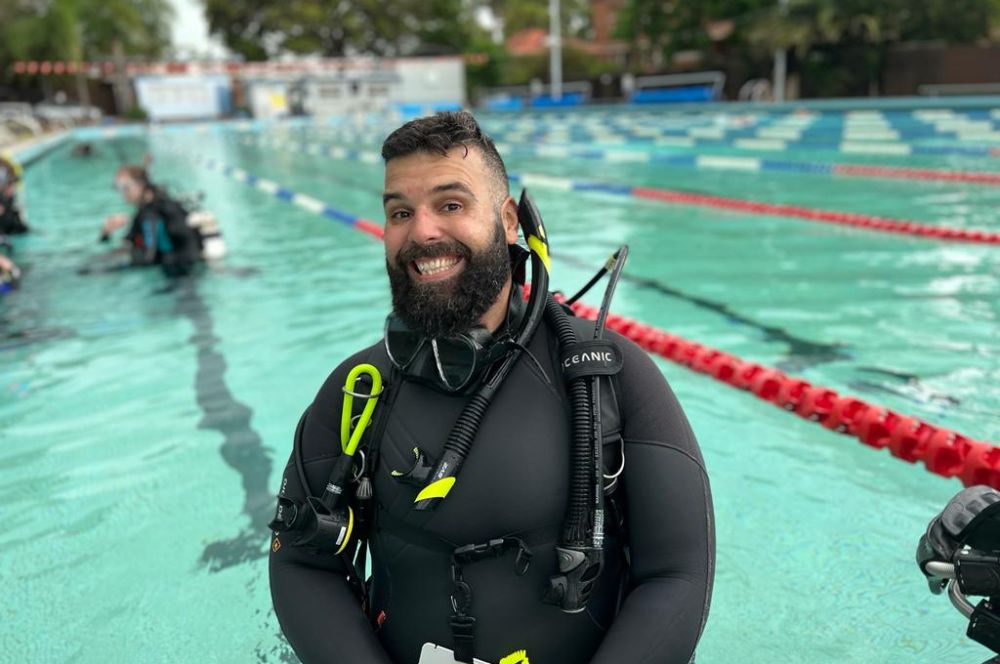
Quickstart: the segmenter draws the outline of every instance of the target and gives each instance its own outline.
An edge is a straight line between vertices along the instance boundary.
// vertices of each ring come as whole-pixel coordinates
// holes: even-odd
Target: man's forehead
[[[457,146],[450,149],[447,154],[422,151],[394,158],[388,161],[385,168],[385,182],[388,188],[389,182],[405,178],[418,177],[423,180],[436,177],[448,178],[463,177],[472,181],[485,176],[485,164],[476,147]]]

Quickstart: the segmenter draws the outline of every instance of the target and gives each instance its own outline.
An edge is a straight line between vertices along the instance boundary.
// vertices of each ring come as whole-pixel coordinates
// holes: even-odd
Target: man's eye
[[[400,220],[409,218],[410,214],[408,210],[398,210],[390,213],[390,219]]]
[[[454,202],[446,203],[444,207],[448,212],[454,212],[460,210],[462,206],[458,203]]]

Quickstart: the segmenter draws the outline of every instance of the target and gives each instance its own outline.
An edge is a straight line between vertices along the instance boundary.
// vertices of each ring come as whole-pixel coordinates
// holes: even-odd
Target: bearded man
[[[685,664],[691,661],[707,618],[714,571],[714,526],[708,479],[695,437],[662,374],[639,347],[615,333],[580,352],[564,349],[565,334],[593,338],[594,323],[570,317],[544,292],[545,318],[521,294],[527,252],[517,245],[519,216],[531,216],[533,206],[510,197],[506,169],[495,147],[470,114],[461,111],[414,120],[397,129],[384,142],[385,253],[393,306],[381,342],[356,354],[335,369],[301,419],[282,484],[271,547],[270,575],[273,604],[284,634],[304,664],[448,664],[455,662],[501,664]],[[567,544],[567,517],[580,502],[570,496],[580,472],[601,489],[583,493],[584,507],[597,500],[580,530],[586,545]],[[577,419],[596,432],[599,464],[571,464]],[[533,253],[532,274],[548,260],[543,228],[525,237]],[[379,399],[372,426],[359,415],[344,396]],[[350,378],[359,366],[388,378],[360,388]],[[347,421],[363,432],[360,455],[343,441]],[[603,389],[571,389],[574,380],[601,382]],[[589,375],[574,375],[594,357]],[[364,558],[371,547],[370,578]]]

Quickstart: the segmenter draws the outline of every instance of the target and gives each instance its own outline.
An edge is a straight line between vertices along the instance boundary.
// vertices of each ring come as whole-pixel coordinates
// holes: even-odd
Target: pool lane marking
[[[213,573],[241,563],[257,560],[267,555],[262,543],[265,539],[266,526],[273,509],[273,495],[269,487],[272,459],[259,434],[252,426],[253,410],[234,396],[226,382],[227,362],[217,347],[219,341],[209,309],[199,292],[198,284],[191,280],[183,280],[176,289],[176,310],[189,319],[195,331],[189,339],[197,351],[197,366],[194,383],[196,401],[202,413],[198,428],[217,432],[224,438],[219,451],[224,462],[239,474],[244,494],[242,511],[250,520],[233,538],[207,543],[199,560]]]
[[[579,158],[617,163],[628,162],[653,163],[704,170],[796,173],[862,179],[892,179],[925,181],[958,182],[983,185],[1000,186],[1000,171],[959,171],[953,170],[773,159],[742,156],[676,154],[618,150],[583,149],[562,145],[544,145],[528,146],[499,143],[497,147],[501,152],[555,159]],[[891,145],[844,143],[845,151],[854,153],[906,155],[910,154],[908,146]],[[749,149],[768,150],[783,150],[786,144],[781,141],[754,139],[738,139],[734,142]],[[338,158],[346,158],[352,151],[338,147],[335,152],[316,144],[310,144],[303,148],[308,154],[319,156],[325,153]],[[372,163],[372,153],[361,152],[365,161]],[[692,147],[693,143],[671,142],[682,147]]]
[[[829,176],[842,176],[864,179],[892,179],[955,182],[1000,186],[1000,171],[957,171],[953,170],[787,160],[741,156],[676,154],[633,151],[630,161],[655,163],[669,166],[713,170],[753,172],[792,172]],[[613,150],[571,148],[567,146],[519,146],[501,143],[497,146],[502,152],[547,158],[578,158],[602,161],[622,161],[621,154]],[[858,152],[908,154],[893,147],[861,146]],[[774,145],[754,143],[757,149],[776,149]],[[755,139],[738,139],[747,142]]]
[[[893,423],[900,422],[915,427],[914,432],[903,437],[904,444],[892,449],[894,456],[909,462],[921,460],[929,471],[947,477],[962,475],[963,482],[969,478],[1000,488],[1000,463],[994,461],[995,457],[1000,459],[1000,449],[990,443],[974,440],[960,433],[938,427],[920,418],[906,416],[852,397],[842,396],[832,389],[805,381],[765,365],[747,361],[709,346],[695,342],[635,320],[613,314],[608,317],[608,327],[633,340],[647,351],[699,373],[707,374],[723,384],[749,391],[757,397],[803,416],[800,407],[791,408],[783,399],[796,397],[784,394],[786,387],[797,388],[797,393],[858,404],[875,419],[874,423],[830,429],[857,438],[867,445],[878,448],[888,446]],[[921,431],[935,433],[955,441],[958,452],[940,444],[934,450],[928,445],[918,449],[908,444]],[[231,178],[234,169],[215,160],[175,151]],[[596,309],[577,301],[573,310],[583,318],[596,318]],[[752,384],[740,385],[739,381],[744,372],[753,372]],[[381,239],[381,235],[357,224],[347,224],[351,227]],[[968,453],[960,458],[970,463],[960,466],[950,460],[961,451]],[[295,195],[285,197],[274,195],[281,200],[297,205]],[[823,425],[823,417],[807,417],[808,421]],[[337,212],[345,219],[362,220],[345,212]],[[259,179],[249,176],[242,181],[255,185]],[[722,374],[723,365],[738,373],[726,375]],[[327,211],[336,209],[325,204],[323,215],[328,216]],[[884,436],[872,439],[881,431],[885,432]]]
[[[720,147],[743,150],[763,149],[777,151],[813,150],[830,151],[845,154],[902,156],[917,155],[965,155],[977,157],[991,157],[997,154],[990,146],[976,145],[922,145],[904,141],[865,140],[856,132],[829,138],[804,137],[799,129],[784,131],[777,129],[754,136],[735,134],[721,138],[707,138],[690,135],[690,131],[666,132],[659,134],[635,134],[634,130],[622,129],[620,133],[578,131],[569,134],[558,131],[492,131],[491,135],[498,141],[538,145],[544,143],[593,143],[616,144],[641,143],[654,146],[691,148],[704,147]],[[954,140],[961,142],[1000,141],[1000,131],[988,134],[964,134]],[[354,138],[357,132],[334,129],[332,135],[342,138]]]
[[[1000,133],[991,121],[963,121],[924,123],[912,122],[904,126],[897,122],[854,122],[849,119],[845,123],[835,120],[811,124],[779,122],[753,125],[724,125],[664,126],[649,128],[637,128],[634,123],[608,122],[602,125],[572,123],[556,125],[545,123],[532,126],[512,127],[493,124],[497,132],[525,137],[585,135],[595,139],[608,137],[637,139],[671,136],[682,136],[696,139],[725,140],[740,136],[752,138],[771,138],[797,142],[873,141],[907,143],[940,139],[962,143],[1000,140]]]
[[[544,174],[508,172],[508,177],[513,182],[565,191],[588,192],[630,197],[663,203],[704,207],[751,214],[794,218],[887,233],[946,241],[993,245],[1000,244],[1000,233],[988,231],[933,225],[914,221],[786,204],[779,204],[705,194],[649,187],[637,187],[632,185],[573,179]],[[303,152],[305,143],[283,139],[243,137],[243,144],[285,149],[295,152]],[[320,152],[334,158],[360,160],[360,155],[367,154],[369,162],[377,153],[360,150],[328,147]],[[753,160],[742,164],[747,171],[757,166]],[[624,154],[648,157],[647,153],[624,152]],[[344,157],[333,157],[336,152]]]
[[[626,125],[619,120],[620,114],[601,114],[580,118],[559,114],[536,118],[523,117],[514,122],[492,117],[488,120],[496,130],[527,135],[532,132],[546,130],[558,135],[588,131],[600,136],[616,131],[621,134],[651,136],[673,132],[693,135],[718,136],[720,132],[736,134],[756,130],[757,137],[785,137],[797,141],[805,132],[814,136],[838,136],[842,139],[888,139],[933,137],[938,136],[968,141],[997,140],[1000,135],[995,124],[996,112],[969,111],[961,113],[916,110],[912,112],[849,112],[842,113],[800,112],[772,114],[760,112],[733,118],[724,114],[710,114],[699,122],[684,121],[682,116],[634,112],[629,115],[635,121]],[[634,125],[640,121],[660,126],[638,128]],[[556,126],[551,119],[560,120]]]
[[[214,159],[201,157],[179,150],[168,149],[168,151],[187,156],[194,159],[207,169],[217,171],[230,178],[248,185],[308,211],[342,223],[379,239],[383,237],[384,232],[380,224],[351,214],[305,194],[295,192],[275,182],[255,176],[243,170],[225,164]]]

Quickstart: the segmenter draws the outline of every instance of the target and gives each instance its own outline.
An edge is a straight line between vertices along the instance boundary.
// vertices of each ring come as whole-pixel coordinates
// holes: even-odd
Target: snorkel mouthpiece
[[[538,210],[527,190],[523,190],[518,206],[518,221],[529,248],[532,267],[531,290],[527,307],[520,329],[510,350],[498,368],[492,372],[477,392],[473,394],[456,421],[445,444],[441,458],[434,467],[427,484],[417,495],[414,501],[414,509],[421,511],[433,510],[448,494],[455,484],[460,468],[471,449],[476,434],[492,399],[522,353],[522,349],[532,338],[543,317],[548,294],[550,260],[545,230]]]

